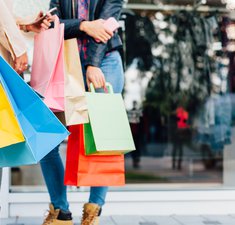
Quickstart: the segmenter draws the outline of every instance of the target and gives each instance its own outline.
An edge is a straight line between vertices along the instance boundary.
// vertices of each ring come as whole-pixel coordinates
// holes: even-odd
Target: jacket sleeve
[[[0,0],[0,42],[1,44],[7,51],[11,53],[12,58],[18,57],[27,51],[27,48],[23,37],[19,29],[16,24],[16,22],[14,18],[6,4],[4,0]]]
[[[105,54],[107,48],[107,44],[102,43],[98,43],[92,38],[90,38],[89,41],[87,53],[87,58],[85,64],[86,66],[89,65],[100,67],[102,60]],[[99,18],[105,19],[105,20],[109,18],[110,17],[114,17],[118,21],[121,13],[123,2],[123,0],[105,0],[99,16]]]
[[[56,15],[60,18],[60,22],[65,24],[65,30],[64,35],[65,39],[78,38],[82,36],[80,35],[84,35],[84,32],[80,31],[79,26],[80,28],[80,22],[81,24],[82,20],[76,19],[62,19],[63,17],[62,13],[60,0],[51,0],[50,3],[50,8],[58,7],[57,8]]]

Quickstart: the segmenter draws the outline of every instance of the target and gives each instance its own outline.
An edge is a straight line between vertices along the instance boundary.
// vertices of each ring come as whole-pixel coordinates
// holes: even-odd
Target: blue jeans
[[[42,171],[46,184],[50,197],[51,202],[56,209],[61,209],[64,211],[69,211],[69,205],[67,200],[66,187],[64,184],[64,168],[59,152],[59,146],[58,146],[53,150],[40,161]],[[115,93],[121,93],[123,89],[124,83],[124,77],[122,63],[120,55],[116,50],[107,54],[104,58],[102,62],[101,69],[105,75],[106,81],[112,84]],[[109,187],[90,187],[90,193],[89,202],[97,204],[103,206],[105,202],[106,195]]]

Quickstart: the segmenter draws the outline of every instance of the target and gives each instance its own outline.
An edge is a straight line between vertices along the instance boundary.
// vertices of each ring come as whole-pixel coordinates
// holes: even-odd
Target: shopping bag
[[[65,174],[65,179],[64,181],[65,185],[84,186],[121,186],[125,184],[124,155],[110,156],[86,156],[84,148],[84,125],[78,125],[70,126],[69,130],[71,133],[68,140],[67,151],[66,163]]]
[[[65,41],[64,45],[65,77],[65,113],[66,125],[71,125],[88,123],[88,116],[86,100],[85,95],[85,88],[79,54],[78,50],[77,39],[71,39]]]
[[[26,141],[22,143],[17,144],[6,147],[0,149],[0,167],[10,166],[17,166],[37,163],[40,160],[59,144],[68,136],[68,132],[66,129],[42,101],[39,97],[6,62],[1,56],[0,58],[0,81],[5,91],[14,111]]]
[[[91,83],[91,92],[86,92],[88,111],[90,122],[91,123],[85,124],[85,150],[87,155],[94,154],[101,155],[105,155],[125,153],[135,150],[135,147],[129,123],[127,115],[121,94],[114,94],[111,84],[107,84],[108,90],[110,90],[109,93],[96,93],[94,88]]]
[[[56,17],[54,24],[54,28],[41,32],[35,36],[34,41],[34,51],[32,69],[31,79],[30,84],[33,88],[35,90],[44,97],[44,101],[49,108],[56,112],[60,111],[64,111],[64,60],[63,56],[64,46],[64,24],[60,24],[58,17]]]
[[[0,148],[1,148],[14,144],[22,142],[25,140],[17,120],[14,114],[13,110],[5,92],[1,84],[0,85]]]

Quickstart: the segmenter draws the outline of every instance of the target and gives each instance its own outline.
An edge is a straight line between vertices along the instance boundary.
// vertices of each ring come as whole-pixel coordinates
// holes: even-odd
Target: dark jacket
[[[57,14],[61,22],[65,24],[65,39],[78,38],[84,37],[85,33],[79,30],[80,25],[81,21],[77,19],[78,17],[78,0],[51,0],[50,4],[50,8],[57,7]],[[112,50],[120,48],[122,45],[120,38],[116,32],[115,34],[107,43],[107,44],[95,42],[93,38],[88,37],[88,43],[87,56],[86,60],[85,65],[91,65],[95,66],[100,67],[103,58],[106,52],[112,51]],[[89,11],[89,19],[90,21],[101,18],[106,19],[110,17],[115,17],[118,21],[122,8],[123,0],[90,0]]]

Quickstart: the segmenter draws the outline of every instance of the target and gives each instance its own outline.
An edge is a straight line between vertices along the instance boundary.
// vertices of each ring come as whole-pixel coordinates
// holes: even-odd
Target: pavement
[[[192,151],[189,151],[186,147],[182,168],[182,170],[173,170],[171,163],[172,162],[171,153],[172,146],[168,146],[165,151],[163,156],[154,156],[156,155],[142,156],[141,159],[140,168],[136,169],[132,168],[132,161],[131,157],[126,157],[126,167],[127,183],[151,183],[155,184],[160,183],[191,183],[195,184],[206,183],[222,183],[222,169],[206,170],[203,165],[199,155],[192,155]],[[208,215],[186,216],[175,215],[165,216],[156,216],[158,215],[147,216],[139,214],[141,215],[135,215],[123,216],[119,215],[103,216],[102,215],[100,225],[235,225],[235,215]],[[31,185],[36,191],[39,185],[45,185],[41,173],[40,166],[35,166],[20,167],[20,171],[13,171],[12,176],[12,191],[16,187],[20,188],[22,184],[22,190],[18,191],[25,191],[24,188]],[[9,219],[0,219],[0,225],[41,225],[43,218],[11,218]],[[65,159],[65,152],[66,146],[64,143],[61,147],[62,158]],[[153,152],[157,149],[163,149],[164,146],[153,146]],[[75,225],[79,225],[80,218],[74,218]]]
[[[163,216],[135,216],[137,215],[129,216],[122,216],[105,216],[101,217],[100,225],[235,225],[235,215],[208,215],[188,216],[179,215]],[[0,225],[41,225],[42,218],[21,218],[17,219],[14,218],[10,219],[0,219]],[[74,219],[75,225],[80,225],[78,217]]]

